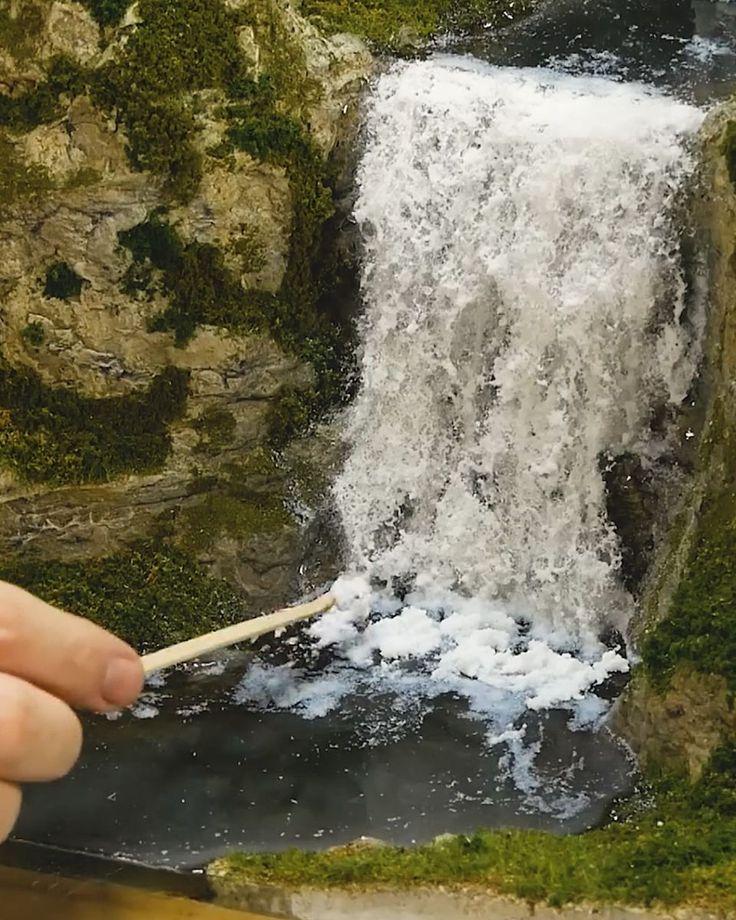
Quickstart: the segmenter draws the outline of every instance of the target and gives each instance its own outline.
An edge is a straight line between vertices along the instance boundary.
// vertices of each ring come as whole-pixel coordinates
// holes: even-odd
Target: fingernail
[[[112,706],[117,707],[128,705],[134,701],[140,693],[143,685],[143,669],[140,660],[128,658],[118,658],[112,660],[108,666],[104,676],[101,691],[104,700]]]

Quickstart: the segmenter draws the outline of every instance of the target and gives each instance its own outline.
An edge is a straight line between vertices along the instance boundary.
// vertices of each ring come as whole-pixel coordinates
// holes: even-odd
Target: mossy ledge
[[[699,781],[692,785],[679,776],[661,776],[651,788],[640,791],[634,799],[619,806],[606,827],[576,836],[561,837],[540,832],[507,830],[482,831],[466,836],[440,838],[432,845],[414,848],[351,846],[325,852],[290,851],[277,854],[233,854],[209,866],[210,876],[226,902],[249,887],[266,885],[291,890],[299,888],[369,890],[434,886],[452,890],[471,887],[558,907],[571,904],[646,906],[698,905],[731,916],[736,907],[736,747],[730,746],[717,751]]]
[[[119,635],[141,652],[149,651],[243,620],[246,615],[244,600],[229,584],[213,577],[185,551],[165,541],[152,540],[137,543],[126,550],[104,558],[80,561],[60,561],[38,560],[31,557],[5,558],[0,562],[0,578],[23,587],[58,607],[86,617]]]
[[[664,751],[697,771],[733,719],[736,684],[736,416],[731,384],[736,370],[736,298],[736,263],[733,258],[736,204],[736,108],[730,103],[710,116],[701,135],[702,174],[699,194],[693,196],[692,214],[702,247],[711,249],[709,314],[702,382],[704,424],[692,473],[678,507],[673,507],[670,528],[657,557],[642,599],[642,615],[634,630],[642,662],[619,706],[616,725],[632,740],[645,763],[660,761]],[[714,702],[709,711],[697,710],[703,697]],[[688,718],[689,711],[700,711],[699,724]]]
[[[529,12],[533,0],[377,0],[303,0],[302,13],[328,32],[350,32],[363,36],[380,49],[400,50],[408,44],[422,43],[440,31],[473,32],[503,25]]]

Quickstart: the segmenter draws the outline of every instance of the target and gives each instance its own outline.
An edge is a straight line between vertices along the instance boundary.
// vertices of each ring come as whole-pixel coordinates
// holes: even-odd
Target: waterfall
[[[599,637],[609,625],[624,630],[633,602],[620,583],[620,546],[607,514],[601,457],[635,450],[657,456],[649,421],[654,410],[685,399],[698,358],[698,328],[687,314],[675,213],[684,181],[693,169],[689,143],[702,120],[702,112],[645,86],[536,70],[494,68],[473,60],[449,56],[396,65],[378,79],[370,102],[355,214],[364,238],[360,392],[343,419],[348,456],[333,490],[348,550],[349,570],[335,587],[339,608],[309,629],[316,647],[330,649],[338,663],[320,678],[269,675],[266,698],[318,715],[334,705],[347,685],[397,681],[403,696],[459,691],[492,718],[496,740],[518,743],[517,707],[535,710],[580,702],[599,715],[604,704],[589,693],[612,673],[628,670],[624,649],[605,648]],[[264,699],[263,675],[253,670],[241,691],[244,699]]]

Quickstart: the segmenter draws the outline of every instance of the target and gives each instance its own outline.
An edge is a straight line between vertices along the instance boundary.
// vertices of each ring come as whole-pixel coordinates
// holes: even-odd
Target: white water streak
[[[535,70],[496,69],[468,60],[443,58],[397,66],[379,80],[371,107],[356,215],[365,238],[362,389],[345,422],[351,451],[335,491],[355,570],[386,581],[402,573],[415,573],[424,599],[450,590],[488,602],[502,601],[510,613],[531,619],[533,636],[591,650],[602,623],[622,625],[630,606],[618,579],[619,547],[606,514],[600,455],[638,449],[647,438],[649,413],[658,402],[682,402],[693,375],[693,346],[682,320],[684,292],[672,205],[692,166],[685,142],[702,121],[702,112],[643,87]]]

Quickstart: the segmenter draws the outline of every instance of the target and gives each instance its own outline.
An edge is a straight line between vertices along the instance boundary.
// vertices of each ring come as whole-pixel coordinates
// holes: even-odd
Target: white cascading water
[[[489,715],[510,698],[532,709],[570,704],[614,672],[628,669],[623,655],[599,643],[605,626],[624,628],[632,603],[619,581],[619,546],[607,515],[600,457],[632,450],[656,451],[647,425],[654,405],[682,403],[694,374],[698,335],[683,319],[685,298],[674,209],[682,183],[692,169],[687,143],[702,121],[702,112],[643,86],[537,70],[493,68],[470,59],[441,57],[395,67],[378,80],[370,107],[356,213],[364,238],[361,391],[344,419],[349,455],[334,489],[349,552],[350,571],[335,587],[340,607],[310,628],[316,645],[333,648],[342,664],[308,688],[282,685],[272,673],[266,697],[286,705],[321,699],[319,713],[340,699],[340,675],[365,673],[363,681],[400,680],[427,693],[460,690]],[[241,690],[244,699],[264,698],[263,675],[253,672]],[[511,739],[511,708],[492,720],[496,738]]]

